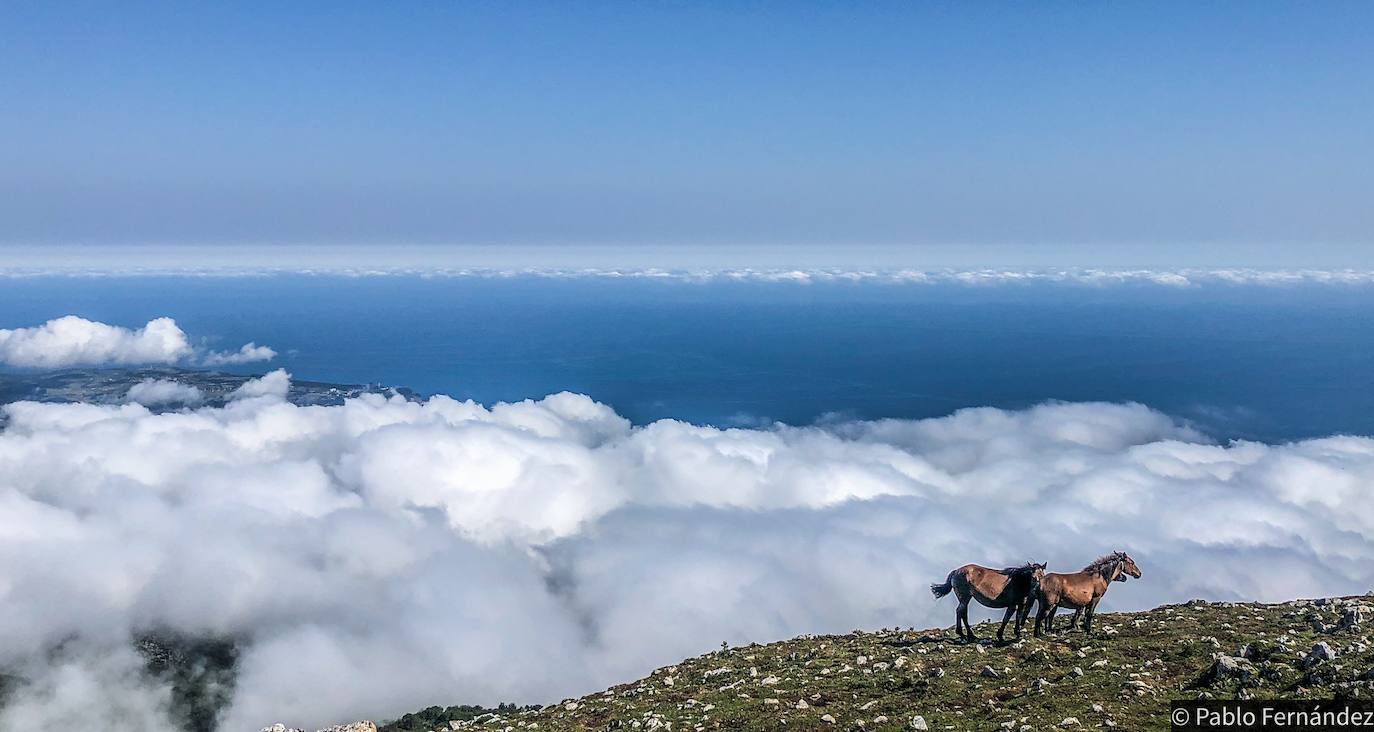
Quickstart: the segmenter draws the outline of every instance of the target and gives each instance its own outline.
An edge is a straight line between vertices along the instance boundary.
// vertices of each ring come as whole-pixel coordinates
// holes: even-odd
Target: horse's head
[[[1142,573],[1134,561],[1124,552],[1116,552],[1116,556],[1120,563],[1120,574],[1117,579],[1124,582],[1127,575],[1137,579],[1141,578]]]
[[[1031,576],[1034,583],[1038,586],[1041,581],[1042,581],[1047,564],[1045,563],[1036,563],[1032,562],[1029,566],[1031,567]]]

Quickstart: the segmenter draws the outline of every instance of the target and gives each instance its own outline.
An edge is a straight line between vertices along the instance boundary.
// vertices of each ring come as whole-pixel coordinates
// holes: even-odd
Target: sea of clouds
[[[164,729],[168,690],[141,679],[129,637],[151,630],[234,637],[244,644],[237,690],[221,729],[256,729],[275,720],[302,726],[395,715],[437,703],[549,702],[623,681],[715,647],[857,628],[950,625],[954,601],[935,601],[927,587],[966,561],[999,566],[1034,559],[1071,571],[1108,550],[1128,550],[1144,570],[1143,579],[1112,587],[1103,610],[1138,608],[1195,597],[1269,600],[1364,592],[1374,586],[1374,439],[1345,435],[1288,444],[1214,443],[1185,424],[1139,404],[1046,404],[1022,411],[966,409],[942,418],[723,429],[665,420],[638,427],[587,396],[569,393],[489,406],[437,396],[420,403],[370,394],[337,406],[296,406],[287,401],[289,376],[278,370],[241,388],[227,405],[154,412],[132,399],[124,405],[12,403],[3,407],[0,462],[0,665],[30,680],[0,713],[0,730],[76,728],[98,710],[106,730]],[[195,402],[194,395],[165,382],[143,388],[151,402]]]

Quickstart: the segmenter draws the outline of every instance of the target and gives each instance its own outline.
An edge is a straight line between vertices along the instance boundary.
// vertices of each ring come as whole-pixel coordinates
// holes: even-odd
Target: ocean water
[[[173,317],[192,338],[212,348],[232,348],[251,340],[279,350],[278,364],[301,378],[349,383],[378,382],[487,402],[525,399],[563,390],[586,393],[639,423],[666,417],[720,425],[801,424],[832,418],[929,417],[976,405],[1017,408],[1048,400],[1138,401],[1189,421],[1216,437],[1279,441],[1337,433],[1374,434],[1374,286],[1314,284],[1283,286],[1209,284],[1185,289],[1151,284],[1046,284],[973,286],[956,284],[701,282],[592,278],[267,275],[240,277],[37,277],[0,280],[0,327],[30,326],[67,313],[131,327],[163,315]],[[261,372],[263,363],[235,369]]]

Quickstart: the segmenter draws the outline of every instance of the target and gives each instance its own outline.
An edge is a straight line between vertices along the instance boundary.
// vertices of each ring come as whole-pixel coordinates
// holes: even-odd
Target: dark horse
[[[969,641],[977,641],[968,620],[968,607],[970,600],[976,598],[982,605],[992,608],[1006,608],[1006,612],[997,633],[998,642],[1003,642],[1005,627],[1014,614],[1018,617],[1014,628],[1017,639],[1021,636],[1021,629],[1033,601],[1046,565],[1042,563],[1028,563],[1022,566],[997,570],[973,564],[964,565],[950,572],[944,584],[931,584],[931,591],[938,600],[953,591],[960,602],[956,610],[956,633]]]
[[[1042,621],[1049,631],[1053,632],[1054,614],[1060,606],[1077,610],[1070,622],[1071,629],[1078,618],[1078,613],[1082,611],[1084,632],[1089,634],[1096,607],[1113,581],[1124,581],[1127,575],[1138,579],[1143,575],[1133,560],[1124,552],[1115,552],[1099,558],[1076,573],[1044,573],[1037,592],[1038,607],[1034,630],[1035,636],[1040,637]]]

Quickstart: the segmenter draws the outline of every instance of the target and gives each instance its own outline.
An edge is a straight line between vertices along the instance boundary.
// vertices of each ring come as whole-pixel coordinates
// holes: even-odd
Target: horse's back
[[[1072,596],[1081,595],[1081,592],[1075,592],[1088,578],[1083,576],[1084,572],[1075,573],[1044,573],[1040,583],[1039,595],[1050,600],[1053,604],[1070,604],[1077,605],[1077,597],[1073,598],[1076,602],[1066,603]]]

